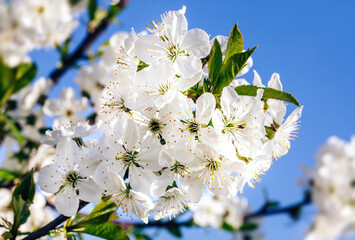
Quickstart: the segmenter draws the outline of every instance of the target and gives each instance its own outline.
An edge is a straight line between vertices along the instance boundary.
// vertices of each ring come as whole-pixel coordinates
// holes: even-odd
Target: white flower
[[[43,137],[42,141],[41,141],[43,144],[54,145],[61,141],[65,141],[69,139],[76,138],[82,138],[91,135],[99,130],[101,126],[102,122],[100,120],[97,124],[93,125],[89,125],[89,124],[85,122],[81,122],[71,123],[68,125],[61,125],[56,129],[52,131],[47,129],[46,134],[47,136]]]
[[[188,208],[188,198],[183,191],[175,187],[172,187],[164,193],[160,199],[154,202],[155,206],[152,210],[147,213],[150,214],[156,211],[156,213],[153,220],[158,220],[164,218],[169,217],[170,221],[172,216],[175,218],[178,213],[178,211],[182,212],[186,211],[186,208]]]
[[[95,71],[96,69],[92,66],[84,66],[79,69],[79,73],[77,77],[75,78],[75,82],[80,86],[81,90],[82,91],[86,92],[89,94],[94,105],[98,108],[100,97],[101,99],[102,92],[104,89],[106,84],[102,79],[100,74],[98,73],[101,71]],[[94,67],[99,68],[103,65],[99,64],[98,64]]]
[[[273,154],[276,159],[277,159],[286,154],[290,148],[290,140],[294,139],[296,137],[295,133],[299,128],[299,119],[301,116],[303,106],[296,108],[289,116],[284,123],[281,124],[277,130],[273,139],[272,139],[270,144],[274,144],[274,149]]]
[[[133,117],[133,108],[136,102],[136,94],[133,90],[133,88],[128,80],[122,79],[116,82],[112,82],[105,87],[100,103],[101,111],[98,112],[99,116],[106,124],[111,126],[111,129],[115,125],[118,120],[124,119],[128,119]]]
[[[209,126],[209,123],[216,106],[215,97],[210,93],[204,93],[197,99],[196,104],[196,108],[195,115],[192,110],[192,106],[190,101],[183,95],[179,94],[177,99],[171,109],[176,116],[179,121],[177,121],[176,126],[175,132],[172,133],[176,136],[179,136],[178,141],[183,142],[188,142],[189,147],[190,149],[197,143],[196,139],[200,142],[208,144],[212,146],[218,145],[218,146],[224,143],[222,134],[219,134],[213,127]]]
[[[164,63],[160,63],[159,67],[153,65],[137,73],[135,81],[135,88],[140,92],[138,100],[141,104],[137,106],[140,109],[154,106],[158,108],[162,107],[166,104],[170,103],[178,92],[186,90],[196,84],[201,78],[201,74],[197,74],[189,78],[185,78],[185,77],[174,74],[173,68],[168,65],[164,65]]]
[[[58,142],[54,162],[55,163],[44,166],[39,173],[39,177],[38,184],[43,191],[54,194],[56,195],[55,204],[58,211],[66,216],[71,216],[75,214],[79,206],[79,200],[90,202],[96,202],[100,200],[102,191],[93,180],[91,175],[95,166],[93,166],[91,161],[87,161],[84,155],[75,142],[71,140]]]
[[[102,153],[106,159],[106,162],[112,165],[112,170],[123,178],[128,170],[128,176],[129,182],[133,190],[149,194],[150,192],[150,186],[156,177],[153,171],[159,171],[161,168],[158,162],[158,158],[161,146],[158,140],[153,141],[152,138],[148,138],[148,141],[143,139],[142,133],[134,121],[130,119],[126,121],[124,127],[117,123],[112,134],[106,134],[101,139]]]
[[[262,139],[265,135],[264,125],[264,116],[261,105],[261,99],[263,91],[259,89],[256,97],[242,96],[238,96],[235,90],[229,87],[224,87],[221,98],[221,106],[222,112],[216,108],[212,118],[213,126],[220,131],[227,137],[228,141],[233,143],[240,155],[246,157],[251,157],[255,155],[256,149],[261,148]]]
[[[56,120],[53,125],[56,126],[63,124],[67,124],[72,121],[77,121],[82,120],[82,117],[78,116],[77,113],[82,112],[87,110],[88,106],[88,100],[85,96],[79,100],[76,100],[74,90],[71,88],[66,88],[62,90],[59,100],[47,99],[43,107],[43,110],[46,115],[54,117],[58,116],[62,117]]]
[[[244,167],[245,163],[237,158],[229,159],[227,158],[220,153],[209,146],[204,144],[199,144],[194,148],[195,154],[195,158],[193,162],[186,164],[192,172],[188,180],[190,181],[190,186],[194,189],[200,189],[204,186],[208,187],[208,189],[214,193],[218,194],[222,194],[229,197],[232,193],[232,186],[234,178],[232,176],[232,172],[240,172]]]
[[[17,23],[25,29],[29,30],[34,34],[32,40],[38,47],[47,46],[54,46],[61,43],[68,38],[68,37],[77,25],[72,16],[71,7],[70,9],[69,1],[65,0],[53,0],[49,1],[45,0],[17,0],[12,3],[12,14],[17,17]]]
[[[191,78],[197,73],[201,71],[202,64],[200,59],[206,56],[209,52],[209,37],[205,32],[199,29],[194,29],[187,31],[188,28],[186,19],[184,15],[185,11],[185,7],[179,11],[169,11],[166,15],[162,17],[162,23],[156,25],[153,21],[153,27],[152,31],[153,35],[148,35],[140,37],[135,44],[136,54],[139,59],[149,64],[159,62],[165,65],[173,65],[176,71],[176,74],[181,75],[186,78]]]
[[[94,179],[96,183],[106,190],[106,194],[112,195],[111,200],[126,213],[130,215],[134,214],[144,222],[148,224],[148,217],[146,216],[146,212],[154,207],[153,203],[148,196],[143,193],[135,191],[129,187],[127,187],[123,180],[121,176],[112,171],[112,166],[106,163],[102,163],[96,170]]]
[[[266,120],[270,123],[268,124],[273,124],[275,123],[279,125],[282,124],[284,116],[285,116],[286,112],[286,106],[283,101],[278,100],[274,99],[264,99],[266,106],[268,114]],[[281,83],[279,74],[275,73],[273,73],[268,83],[268,88],[273,88],[277,90],[282,91],[282,83]],[[253,84],[259,87],[265,87],[262,83],[261,79],[257,72],[254,69],[254,79]]]

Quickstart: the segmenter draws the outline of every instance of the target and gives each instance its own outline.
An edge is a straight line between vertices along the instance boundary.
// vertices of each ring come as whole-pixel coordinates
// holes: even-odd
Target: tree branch
[[[306,192],[304,198],[300,201],[296,203],[283,207],[272,207],[265,205],[257,211],[253,213],[248,214],[244,216],[244,220],[248,220],[257,217],[263,216],[267,216],[286,213],[287,214],[296,214],[301,208],[302,207],[311,203],[311,197],[309,192]]]
[[[80,59],[82,58],[84,53],[98,37],[101,34],[106,30],[113,18],[112,14],[108,14],[92,32],[88,31],[86,36],[81,43],[72,54],[71,54],[66,58],[64,60],[61,66],[53,70],[50,74],[48,78],[52,81],[54,86],[57,82],[58,82],[61,76]],[[116,7],[118,11],[114,14],[114,15],[122,11],[126,6],[129,2],[129,0],[122,0],[116,5],[111,7]]]
[[[68,219],[69,219],[69,217],[62,215],[59,216],[51,222],[46,225],[45,226],[30,234],[25,238],[22,240],[32,240],[37,239],[46,235],[52,230],[56,228],[59,225]],[[82,201],[81,200],[79,207],[78,211],[79,211],[89,203]]]

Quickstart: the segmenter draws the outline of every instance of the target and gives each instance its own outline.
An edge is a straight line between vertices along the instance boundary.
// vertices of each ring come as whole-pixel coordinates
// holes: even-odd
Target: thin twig
[[[58,82],[60,78],[70,67],[74,66],[76,62],[84,56],[84,53],[98,37],[101,34],[106,30],[112,20],[112,16],[108,14],[105,18],[103,18],[99,25],[91,32],[88,31],[86,36],[80,44],[75,51],[66,58],[64,60],[61,66],[53,70],[50,74],[48,78],[52,81],[54,86],[57,82]],[[119,12],[124,9],[129,2],[129,0],[122,0],[114,7],[117,7],[119,11],[117,12]]]
[[[32,240],[37,239],[46,235],[52,230],[56,228],[59,225],[68,219],[69,217],[62,215],[61,215],[43,227],[34,232],[30,234],[25,238],[22,240]],[[79,211],[89,203],[81,201],[79,207],[78,211]]]

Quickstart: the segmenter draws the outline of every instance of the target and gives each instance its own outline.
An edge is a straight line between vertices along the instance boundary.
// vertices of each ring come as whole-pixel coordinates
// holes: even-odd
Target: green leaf
[[[252,222],[244,221],[242,226],[239,229],[240,231],[245,232],[253,231],[257,229],[258,227],[258,225],[257,224]]]
[[[30,171],[23,180],[15,189],[13,193],[12,200],[11,204],[14,212],[14,217],[13,224],[11,230],[12,235],[16,237],[17,236],[19,227],[26,222],[29,215],[30,215],[29,206],[32,204],[35,193],[35,186],[33,178],[33,171]]]
[[[129,239],[126,233],[123,228],[114,223],[109,221],[116,219],[115,213],[116,211],[116,207],[114,203],[110,200],[110,196],[107,196],[97,204],[90,214],[86,217],[77,223],[71,226],[67,226],[66,231],[69,232],[75,232],[84,233],[96,236],[101,238],[108,239]]]
[[[90,21],[94,19],[96,10],[97,10],[97,0],[89,0],[88,5],[88,9],[89,19]]]
[[[266,137],[269,139],[273,139],[276,133],[276,131],[271,127],[265,126]]]
[[[225,64],[227,62],[229,58],[238,53],[241,53],[243,49],[243,38],[241,33],[238,28],[238,24],[236,23],[232,29],[230,35],[228,39],[227,45],[227,49],[224,61]]]
[[[16,71],[15,78],[16,83],[12,93],[13,94],[17,92],[27,85],[33,80],[36,75],[37,71],[37,67],[35,64],[31,63],[23,63],[16,68],[15,73]]]
[[[5,115],[0,113],[0,120],[3,119],[9,127],[11,131],[11,132],[15,134],[18,142],[21,146],[25,140],[25,139],[22,134],[21,131],[12,120]]]
[[[135,233],[134,236],[136,240],[154,240],[146,234],[144,233]]]
[[[4,105],[8,98],[13,94],[17,92],[25,86],[29,84],[35,76],[37,71],[36,65],[32,63],[23,63],[16,67],[12,68],[8,67],[2,59],[0,59],[0,69],[1,77],[0,82],[1,80],[0,91],[0,106]]]
[[[28,203],[32,203],[35,193],[35,186],[33,178],[33,170],[31,170],[22,181],[15,189],[13,193],[13,196],[17,196],[17,195],[21,196],[22,199]]]
[[[213,84],[217,82],[218,80],[218,78],[219,72],[222,66],[222,55],[221,48],[220,44],[216,38],[215,40],[209,55],[208,67],[209,69],[209,78],[212,83]]]
[[[228,59],[226,63],[224,63],[220,70],[217,83],[214,87],[213,92],[214,94],[218,94],[222,91],[224,87],[228,86],[235,78],[243,68],[244,68],[247,61],[252,54],[256,48],[255,46],[253,49],[248,50],[244,52],[238,53],[232,56]]]
[[[94,208],[89,215],[82,220],[81,223],[89,221],[94,219],[94,220],[98,218],[100,219],[104,218],[101,216],[103,216],[109,220],[111,217],[112,214],[113,216],[116,210],[116,205],[110,199],[111,196],[107,196],[98,203]]]
[[[0,179],[4,181],[11,181],[20,176],[17,175],[19,174],[17,174],[6,169],[0,169]]]
[[[258,88],[259,89],[264,89],[263,98],[266,99],[275,99],[288,102],[297,105],[295,106],[300,106],[299,102],[297,100],[294,96],[289,93],[271,88],[258,87],[253,85],[243,85],[235,88],[236,92],[240,95],[252,96],[256,96]]]
[[[172,227],[168,227],[166,228],[169,232],[170,233],[175,236],[175,237],[180,238],[182,237],[182,233],[179,227],[175,226],[170,226]]]
[[[125,240],[129,240],[129,238],[127,234],[124,229],[120,226],[116,225],[115,223],[109,222],[100,222],[102,223],[94,224],[87,224],[83,230],[79,231],[80,232],[88,234],[99,237],[105,239]]]
[[[295,221],[299,220],[301,216],[301,212],[302,208],[301,206],[297,206],[295,207],[291,209],[290,208],[289,215],[294,221]]]
[[[223,221],[221,228],[226,231],[231,232],[235,232],[235,231],[234,227],[229,224],[225,221]]]
[[[149,66],[148,64],[142,61],[137,58],[137,59],[139,62],[137,66],[137,72],[138,72]],[[122,64],[124,64],[123,62]]]

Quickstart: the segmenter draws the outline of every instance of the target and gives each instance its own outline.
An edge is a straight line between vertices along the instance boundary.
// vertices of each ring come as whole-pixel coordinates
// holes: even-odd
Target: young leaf
[[[115,223],[109,222],[99,222],[101,223],[93,224],[87,224],[84,229],[83,229],[77,232],[80,232],[88,234],[105,239],[110,239],[108,240],[114,239],[125,240],[129,240],[129,238],[127,234],[124,229],[120,226],[116,225]]]
[[[30,83],[36,75],[37,71],[37,67],[35,64],[31,63],[23,63],[17,67],[15,71],[16,73],[15,75],[16,83],[12,93],[13,94],[17,92]]]
[[[170,226],[172,227],[167,227],[167,230],[174,236],[178,238],[181,238],[182,237],[182,233],[179,227],[177,226]]]
[[[228,59],[226,63],[224,63],[219,72],[217,84],[214,86],[213,93],[216,94],[220,93],[223,89],[225,87],[229,85],[235,78],[243,68],[244,68],[247,61],[252,54],[256,48],[255,46],[253,49],[248,50],[244,52],[238,53],[232,56]]]
[[[226,231],[231,232],[235,232],[235,231],[234,227],[229,224],[225,221],[223,221],[221,228]]]
[[[86,217],[77,223],[73,225],[65,227],[67,232],[73,232],[84,233],[96,236],[101,238],[108,239],[129,239],[126,233],[123,228],[109,221],[117,218],[114,214],[116,211],[115,204],[110,200],[110,196],[107,196],[97,204],[90,214]]]
[[[97,0],[89,0],[88,6],[88,10],[89,18],[90,21],[94,19],[96,10],[97,10]]]
[[[21,132],[21,131],[12,120],[5,115],[0,113],[0,120],[3,119],[4,121],[8,126],[11,130],[11,132],[15,134],[18,142],[21,146],[25,140]]]
[[[222,66],[222,55],[221,48],[220,44],[216,38],[215,40],[209,55],[208,67],[209,69],[209,78],[213,85],[214,84],[216,83],[218,79],[218,75],[220,70]]]
[[[227,49],[224,61],[225,64],[227,62],[229,58],[238,53],[241,53],[243,49],[243,38],[241,33],[238,28],[238,24],[236,23],[232,29],[230,35],[228,39],[227,45]]]
[[[259,87],[252,85],[243,85],[235,88],[236,92],[240,95],[252,96],[256,96],[257,90],[260,89],[264,89],[263,98],[266,99],[275,99],[288,102],[297,105],[295,106],[300,106],[299,102],[297,100],[294,96],[289,93],[271,88],[267,88]]]
[[[26,222],[29,215],[30,215],[29,206],[32,204],[35,193],[35,186],[33,178],[33,171],[30,171],[23,180],[15,189],[13,193],[12,200],[11,204],[14,212],[14,218],[11,230],[11,234],[15,237],[17,236],[19,227]]]
[[[0,169],[0,180],[5,181],[11,181],[18,177],[18,174],[17,174],[6,169]]]

